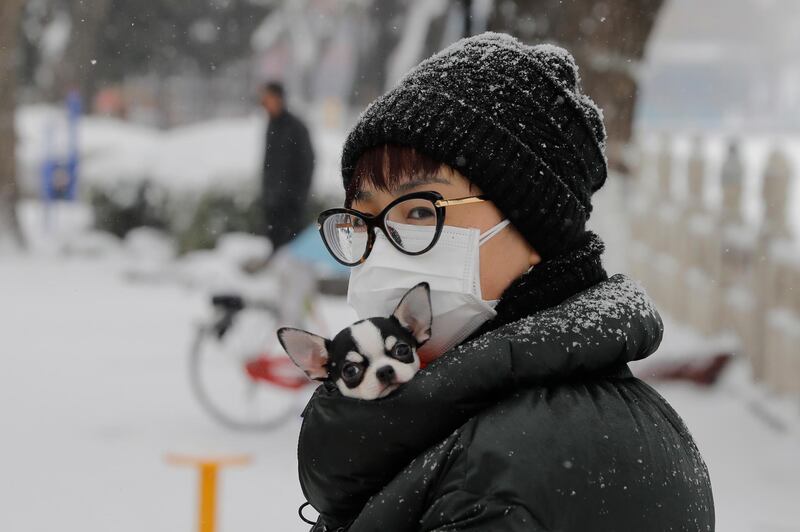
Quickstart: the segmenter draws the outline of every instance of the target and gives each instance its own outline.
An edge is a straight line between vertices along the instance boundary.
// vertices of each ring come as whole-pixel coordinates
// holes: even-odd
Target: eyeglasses
[[[446,207],[482,202],[487,200],[485,195],[472,196],[446,200],[436,191],[424,191],[408,194],[397,198],[388,205],[377,216],[371,216],[356,210],[344,208],[336,208],[323,211],[318,218],[317,225],[321,236],[328,250],[337,261],[346,266],[352,267],[364,262],[370,254],[376,239],[376,228],[380,229],[395,248],[407,255],[419,255],[431,250],[438,240],[444,224]]]

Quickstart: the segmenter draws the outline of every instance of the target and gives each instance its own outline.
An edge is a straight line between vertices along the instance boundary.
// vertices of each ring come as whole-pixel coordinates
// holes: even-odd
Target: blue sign
[[[45,134],[46,141],[44,158],[42,165],[42,197],[44,201],[65,200],[71,201],[76,199],[79,163],[78,136],[78,125],[81,114],[82,106],[80,96],[77,91],[71,91],[68,95],[65,102],[67,115],[67,149],[66,154],[57,155],[54,145],[54,138],[58,130],[51,124],[47,124]]]

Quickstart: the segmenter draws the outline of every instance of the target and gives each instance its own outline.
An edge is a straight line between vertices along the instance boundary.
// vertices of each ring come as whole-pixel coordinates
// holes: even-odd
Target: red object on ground
[[[254,380],[259,381],[265,381],[271,384],[290,389],[298,389],[308,385],[311,381],[299,372],[296,366],[287,357],[281,356],[272,356],[265,354],[246,362],[245,369],[250,377]]]
[[[731,359],[732,355],[728,353],[721,353],[712,357],[697,361],[684,362],[675,365],[665,366],[657,369],[652,372],[652,378],[655,380],[685,380],[703,386],[711,386],[716,382],[725,367]]]

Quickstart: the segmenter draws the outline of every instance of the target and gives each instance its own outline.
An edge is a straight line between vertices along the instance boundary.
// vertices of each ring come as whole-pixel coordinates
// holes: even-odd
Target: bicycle
[[[249,299],[239,294],[228,293],[212,295],[210,302],[213,312],[209,318],[199,323],[191,343],[189,358],[189,374],[192,391],[202,407],[215,420],[230,428],[240,430],[270,430],[282,424],[301,411],[300,403],[308,397],[302,391],[314,385],[284,352],[275,335],[277,328],[288,323],[305,324],[325,335],[329,330],[318,309],[321,296],[340,297],[346,293],[346,279],[340,276],[319,277],[306,262],[292,260],[278,264],[278,269],[296,280],[290,282],[283,280],[277,284],[286,292],[293,293],[293,298],[287,298],[285,292],[274,299]],[[302,299],[302,308],[291,318],[286,315],[287,299]]]

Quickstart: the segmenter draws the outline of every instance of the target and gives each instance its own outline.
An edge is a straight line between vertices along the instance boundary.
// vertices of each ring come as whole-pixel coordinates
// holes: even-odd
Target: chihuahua
[[[280,343],[293,361],[312,379],[333,382],[344,396],[369,400],[385,397],[410,380],[420,368],[420,360],[416,350],[431,338],[432,316],[429,283],[423,282],[410,289],[401,299],[390,317],[377,317],[361,320],[339,332],[332,340],[295,328],[281,328],[277,332]]]

